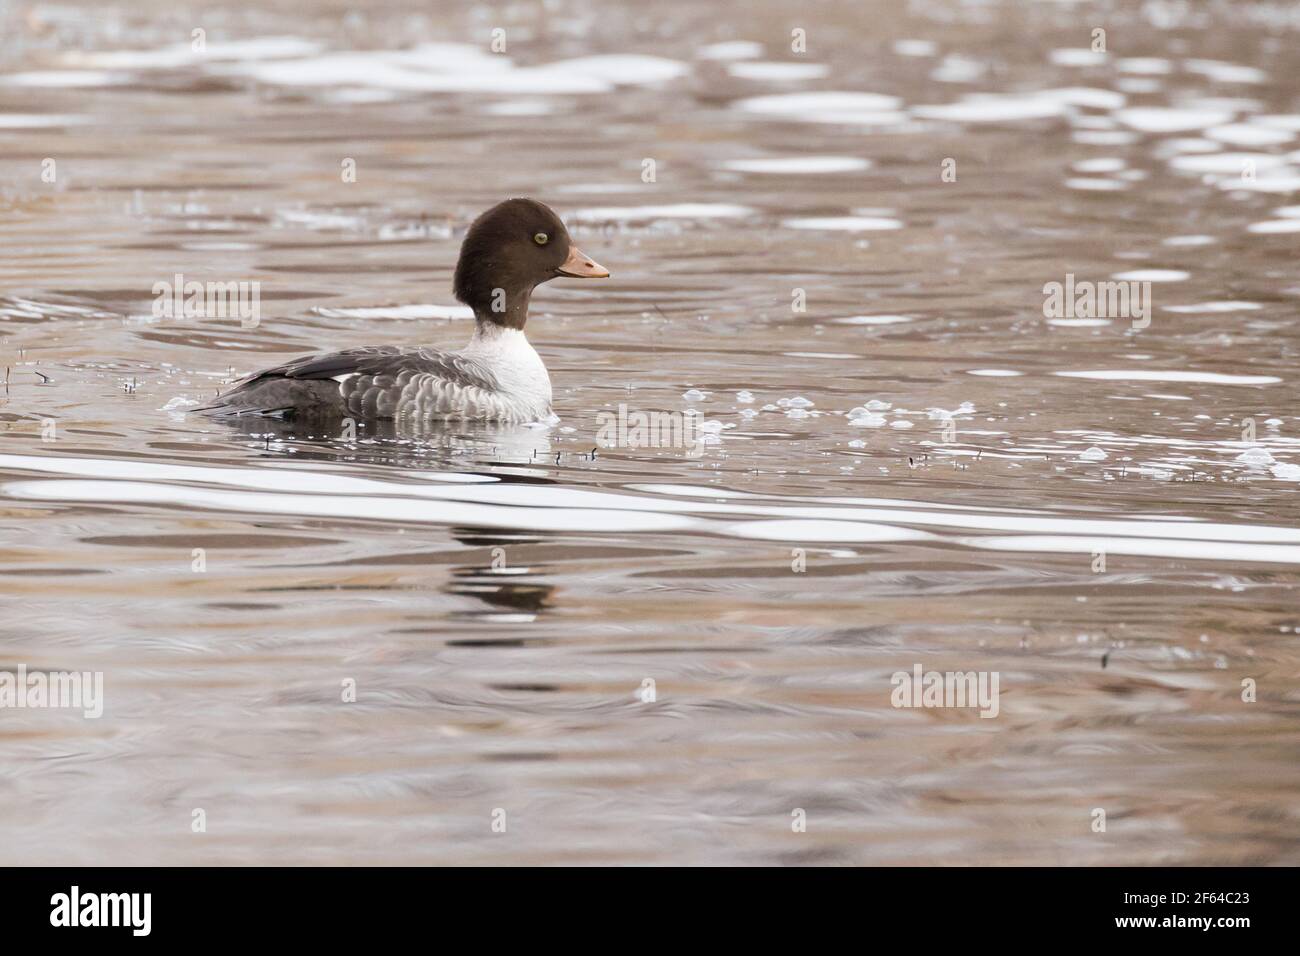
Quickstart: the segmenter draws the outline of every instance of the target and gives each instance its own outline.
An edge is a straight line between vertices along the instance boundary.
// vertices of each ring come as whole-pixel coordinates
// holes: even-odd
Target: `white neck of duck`
[[[460,354],[490,369],[500,385],[499,399],[518,411],[518,418],[523,421],[542,420],[551,414],[552,390],[548,372],[541,358],[528,340],[523,330],[500,326],[489,320],[477,319],[475,331],[470,341]]]

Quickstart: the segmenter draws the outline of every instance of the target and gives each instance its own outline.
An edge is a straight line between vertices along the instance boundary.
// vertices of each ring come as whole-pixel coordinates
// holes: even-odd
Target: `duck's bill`
[[[571,244],[567,258],[561,265],[558,270],[561,275],[580,278],[605,278],[610,276],[609,271],[582,252],[577,246]]]

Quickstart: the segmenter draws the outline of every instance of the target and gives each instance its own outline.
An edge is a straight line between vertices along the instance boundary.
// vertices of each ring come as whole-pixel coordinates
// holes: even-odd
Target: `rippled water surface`
[[[0,669],[103,671],[104,717],[57,710],[0,710],[0,856],[12,863],[1296,863],[1300,427],[1295,376],[1300,349],[1300,15],[1279,4],[668,4],[370,5],[360,13],[285,3],[186,10],[149,0],[128,5],[0,5],[0,341],[7,378],[0,400]],[[558,424],[310,439],[270,425],[240,431],[187,411],[245,373],[312,350],[384,343],[460,346],[472,326],[448,288],[461,236],[473,215],[510,194],[547,200],[613,280],[551,283],[536,294],[528,333],[551,370]],[[915,667],[1000,674],[1000,713],[891,707],[891,675]],[[153,286],[186,279],[260,282],[262,320],[154,318]],[[1067,278],[1150,281],[1150,321],[1044,315],[1044,285]],[[703,451],[599,446],[600,416],[619,407],[703,412]]]

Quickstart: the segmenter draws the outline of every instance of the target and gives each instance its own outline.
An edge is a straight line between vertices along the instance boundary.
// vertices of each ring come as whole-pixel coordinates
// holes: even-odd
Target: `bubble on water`
[[[1234,460],[1248,465],[1261,467],[1274,464],[1276,460],[1266,449],[1259,447],[1253,447],[1236,456]]]
[[[740,390],[736,396],[736,402],[746,404],[754,402],[754,395],[748,390]]]
[[[889,427],[897,429],[909,429],[914,427],[914,424],[910,421],[899,419],[891,422]]]
[[[886,423],[886,419],[882,416],[862,410],[862,414],[856,415],[852,415],[849,420],[849,425],[854,427],[873,428],[883,427]]]
[[[1096,446],[1091,446],[1079,455],[1080,460],[1087,461],[1101,461],[1108,459],[1108,454],[1102,449]]]
[[[695,402],[702,401],[707,399],[708,393],[698,389],[693,388],[682,394],[682,398],[689,402]]]

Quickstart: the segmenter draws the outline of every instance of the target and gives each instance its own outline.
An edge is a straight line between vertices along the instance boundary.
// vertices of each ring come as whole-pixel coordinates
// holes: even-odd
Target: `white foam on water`
[[[66,480],[57,482],[37,481],[12,483],[5,488],[11,495],[42,500],[96,500],[122,503],[169,504],[192,508],[307,516],[318,515],[423,524],[455,524],[462,522],[493,528],[517,527],[537,531],[672,531],[699,530],[700,523],[690,517],[643,511],[560,507],[524,508],[506,504],[486,504],[463,501],[441,502],[425,498],[379,497],[360,495],[290,494],[253,491],[229,491],[131,481]]]
[[[1253,152],[1220,152],[1173,156],[1168,161],[1168,165],[1173,169],[1186,172],[1235,174],[1240,175],[1243,171],[1252,167],[1257,171],[1285,168],[1286,163],[1283,158],[1272,154]]]
[[[1115,280],[1125,281],[1152,282],[1174,282],[1185,281],[1190,277],[1190,273],[1182,270],[1164,269],[1137,269],[1114,274],[1110,277]]]
[[[1300,114],[1262,114],[1251,117],[1251,121],[1265,126],[1295,131],[1300,131]]]
[[[1224,313],[1244,311],[1254,311],[1262,308],[1262,304],[1246,301],[1221,300],[1201,303],[1163,307],[1164,311],[1179,313],[1199,314],[1204,313]]]
[[[359,104],[392,102],[400,98],[398,91],[375,88],[351,87],[337,87],[328,90],[321,95],[324,102],[344,104]]]
[[[988,65],[982,61],[958,54],[950,54],[944,58],[937,68],[930,73],[930,78],[936,82],[955,83],[971,83],[983,77],[988,71]]]
[[[686,530],[741,536],[739,517],[771,518],[752,533],[768,540],[785,533],[798,542],[807,531],[819,539],[868,540],[897,532],[899,540],[926,540],[932,536],[908,526],[1000,532],[1042,544],[1058,534],[1093,541],[1102,536],[1135,548],[1173,541],[1206,557],[1256,560],[1269,549],[1250,549],[1246,543],[1270,546],[1300,543],[1300,529],[1263,525],[1231,525],[1162,515],[1162,520],[1079,518],[1009,509],[933,505],[902,500],[839,498],[793,507],[786,497],[765,505],[760,496],[726,492],[720,496],[745,502],[718,501],[720,489],[699,490],[691,501],[561,487],[504,483],[482,477],[421,473],[408,477],[431,480],[429,484],[387,482],[294,469],[225,469],[129,462],[0,455],[0,467],[60,474],[100,474],[100,480],[70,479],[10,482],[2,490],[11,497],[30,500],[140,503],[252,513],[318,515],[411,523],[462,524],[568,532]],[[957,538],[957,543],[979,547],[987,538]],[[1300,547],[1285,549],[1300,556]]]
[[[1144,369],[1119,370],[1058,371],[1052,374],[1062,377],[1112,381],[1192,382],[1210,384],[1241,385],[1256,385],[1281,383],[1282,379],[1272,376],[1260,375],[1233,375],[1217,373],[1180,371],[1163,371]]]
[[[1157,155],[1166,158],[1171,154],[1186,153],[1217,153],[1222,150],[1223,144],[1207,139],[1198,137],[1175,137],[1160,141],[1156,149]]]
[[[641,221],[659,219],[708,219],[741,218],[755,214],[755,209],[744,205],[721,203],[680,203],[661,205],[648,205],[629,207],[597,207],[582,209],[572,213],[571,218],[575,220],[618,221]]]
[[[557,192],[581,194],[600,195],[627,194],[634,193],[651,194],[653,190],[650,185],[637,181],[616,183],[599,183],[583,182],[560,184],[554,187]]]
[[[1121,180],[1091,177],[1073,177],[1065,180],[1065,187],[1072,189],[1086,191],[1122,191],[1128,189],[1128,183]]]
[[[859,325],[882,325],[906,323],[914,321],[914,317],[902,315],[858,315],[833,319],[831,321],[838,324]]]
[[[747,539],[781,541],[857,542],[886,542],[930,539],[934,536],[925,532],[873,523],[807,519],[788,520],[761,520],[736,523],[725,529],[731,536]]]
[[[314,56],[274,60],[258,59],[212,67],[218,72],[248,76],[270,85],[375,87],[408,92],[469,92],[534,95],[595,93],[608,92],[617,86],[657,84],[689,74],[690,66],[664,57],[634,54],[611,54],[576,58],[530,67],[516,67],[511,59],[468,44],[426,43],[409,50],[330,52]]]
[[[89,478],[155,481],[197,482],[272,491],[300,491],[304,493],[353,494],[422,493],[399,484],[286,467],[270,469],[226,468],[167,464],[147,461],[36,456],[0,455],[0,467]],[[419,473],[418,477],[439,483],[498,483],[496,477],[437,472]]]
[[[1111,111],[1122,108],[1128,100],[1124,94],[1108,89],[1092,87],[1066,87],[1064,88],[1051,88],[1033,92],[1031,96],[1073,106]]]
[[[863,158],[842,156],[788,156],[730,160],[721,163],[719,167],[732,171],[765,174],[804,174],[813,175],[860,171],[870,168],[871,162]]]
[[[1264,104],[1258,99],[1244,97],[1200,96],[1180,100],[1178,105],[1183,108],[1187,108],[1248,114],[1258,113],[1264,109]]]
[[[1266,127],[1248,123],[1237,123],[1209,128],[1204,135],[1214,140],[1236,146],[1260,146],[1277,145],[1292,141],[1296,136],[1296,131]]]
[[[1076,142],[1086,145],[1103,146],[1117,146],[1128,145],[1137,141],[1137,134],[1120,130],[1075,130],[1070,137]]]
[[[1258,84],[1266,82],[1268,77],[1265,72],[1257,68],[1220,61],[1204,59],[1190,59],[1183,62],[1184,69],[1190,72],[1206,76],[1217,82],[1226,83]]]
[[[966,370],[966,374],[983,377],[1019,377],[1024,375],[1024,372],[1006,369],[973,369]]]
[[[397,306],[342,308],[315,307],[311,310],[314,314],[330,318],[345,318],[365,320],[372,319],[425,320],[440,319],[466,319],[474,317],[473,309],[465,306],[447,306],[432,304],[409,304]]]
[[[1171,61],[1163,58],[1145,57],[1121,58],[1116,65],[1120,72],[1141,75],[1165,75],[1173,72],[1173,65]]]
[[[1130,128],[1150,133],[1167,133],[1203,130],[1228,123],[1233,119],[1233,113],[1206,109],[1158,107],[1132,107],[1115,111],[1114,118]]]
[[[903,222],[894,218],[854,216],[843,216],[839,217],[808,217],[787,219],[782,222],[782,226],[795,229],[829,231],[889,231],[903,228]]]
[[[1247,227],[1247,231],[1254,234],[1282,234],[1300,232],[1300,219],[1292,218],[1252,223]]]
[[[823,78],[829,74],[829,68],[826,64],[757,61],[734,62],[727,67],[727,72],[734,77],[745,80],[778,82],[807,80]]]
[[[1260,447],[1255,447],[1248,449],[1235,457],[1234,460],[1254,467],[1262,467],[1275,464],[1276,460],[1267,449]]]
[[[1104,552],[1109,554],[1164,558],[1300,564],[1300,548],[1281,545],[1239,544],[1220,542],[1209,543],[1178,540],[1139,540],[1125,538],[1042,535],[1038,536],[995,536],[962,538],[961,543],[973,548],[1003,551],[1090,554]]]
[[[94,88],[118,85],[130,82],[131,78],[129,74],[98,70],[47,70],[17,73],[0,76],[0,84],[30,88]]]
[[[290,225],[316,230],[342,229],[359,230],[366,227],[366,219],[361,216],[304,209],[282,209],[275,212],[276,225]]]
[[[1215,183],[1220,190],[1284,194],[1300,192],[1300,169],[1288,166],[1284,167],[1257,170],[1255,179],[1245,179],[1240,175],[1223,177]]]
[[[909,111],[919,118],[960,123],[991,123],[1024,121],[1064,116],[1068,110],[1067,104],[1063,101],[1033,94],[1009,95],[979,94],[952,104],[915,106]]]
[[[1075,172],[1085,173],[1106,173],[1117,172],[1127,167],[1124,159],[1117,157],[1100,157],[1092,159],[1078,161],[1070,165]]]
[[[932,41],[920,39],[899,39],[892,44],[892,51],[899,56],[923,58],[937,55],[938,49],[937,45]]]
[[[696,57],[703,59],[728,61],[735,60],[752,59],[762,56],[765,51],[763,44],[754,41],[738,40],[732,40],[708,45],[696,51]]]
[[[848,420],[848,424],[853,427],[876,428],[884,427],[888,421],[881,415],[869,412],[865,413],[851,416]]]
[[[483,108],[485,112],[491,115],[517,117],[544,116],[552,115],[558,111],[554,100],[538,99],[512,99],[489,104]]]
[[[1122,76],[1114,81],[1115,88],[1123,93],[1133,95],[1143,95],[1159,93],[1163,86],[1162,81],[1156,78],[1131,76]]]
[[[546,70],[561,74],[573,74],[601,79],[617,86],[658,84],[684,76],[691,72],[691,67],[687,64],[664,57],[641,54],[602,54],[560,61],[545,65]]]
[[[822,91],[761,96],[742,99],[735,103],[734,107],[744,112],[771,118],[792,121],[862,125],[895,125],[906,120],[906,115],[898,111],[903,101],[897,97],[873,93],[838,91]]]
[[[1056,65],[1075,67],[1086,67],[1104,65],[1108,60],[1108,54],[1103,51],[1096,51],[1086,48],[1058,48],[1049,52],[1049,61]]]
[[[171,69],[213,61],[268,60],[312,56],[321,50],[321,44],[291,36],[278,36],[229,41],[207,39],[204,50],[196,52],[190,43],[181,43],[154,50],[70,51],[60,55],[59,61],[62,65],[83,69],[123,70],[136,72],[163,69]]]
[[[38,114],[0,113],[0,129],[22,129],[55,128],[82,124],[88,121],[86,117],[64,114]]]

